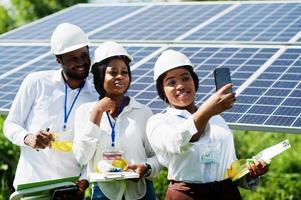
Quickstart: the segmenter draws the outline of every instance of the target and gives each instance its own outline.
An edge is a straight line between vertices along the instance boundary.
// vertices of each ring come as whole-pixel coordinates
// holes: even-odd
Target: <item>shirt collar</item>
[[[89,76],[86,78],[86,82],[83,88],[82,89],[84,93],[95,92],[96,94],[96,91],[93,86],[93,85],[89,80]],[[63,77],[62,76],[62,69],[57,69],[59,70],[55,70],[55,72],[53,78],[54,81],[59,83],[65,85],[65,82]]]
[[[180,109],[174,108],[169,106],[168,108],[167,106],[166,113],[169,113],[173,115],[179,115],[184,117],[188,117],[187,118],[192,115],[191,113],[184,109]]]
[[[62,69],[58,69],[57,71],[56,69],[54,75],[53,80],[57,82],[63,82],[64,84],[64,80],[61,74],[62,73]]]

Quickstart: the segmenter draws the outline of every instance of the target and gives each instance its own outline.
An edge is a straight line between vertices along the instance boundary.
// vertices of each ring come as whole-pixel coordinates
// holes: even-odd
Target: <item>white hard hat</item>
[[[168,71],[175,68],[183,66],[189,66],[193,67],[193,65],[187,56],[180,52],[172,50],[167,50],[163,52],[162,53],[157,60],[154,67],[154,80],[156,81],[159,77],[159,76]]]
[[[94,55],[93,64],[99,62],[100,62],[108,58],[115,56],[125,56],[131,61],[133,60],[132,56],[127,52],[125,48],[124,48],[119,44],[113,41],[107,41],[100,45],[95,51]]]
[[[56,55],[58,55],[73,51],[86,46],[89,45],[89,40],[87,36],[81,28],[73,24],[67,23],[63,23],[59,25],[58,25],[52,34],[50,43],[51,45],[51,51]]]

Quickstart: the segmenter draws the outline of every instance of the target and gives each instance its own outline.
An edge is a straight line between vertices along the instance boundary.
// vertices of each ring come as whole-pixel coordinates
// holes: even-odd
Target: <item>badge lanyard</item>
[[[112,122],[108,113],[107,111],[106,114],[109,121],[111,129],[111,141],[112,141],[111,145],[114,149],[115,145],[115,128],[116,122],[114,123]],[[117,116],[121,113],[124,107],[126,98],[124,96],[122,102],[122,103],[120,108],[117,114]]]
[[[67,123],[68,118],[71,112],[78,97],[80,93],[82,88],[83,88],[85,84],[85,79],[84,82],[81,84],[76,96],[75,97],[72,102],[70,108],[68,112],[67,109],[67,84],[65,81],[65,92],[64,107],[64,124],[63,128],[66,129]]]

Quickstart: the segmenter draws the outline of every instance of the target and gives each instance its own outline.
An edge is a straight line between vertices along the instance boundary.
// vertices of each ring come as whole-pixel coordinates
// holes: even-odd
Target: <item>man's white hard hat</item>
[[[93,64],[99,62],[100,62],[108,58],[115,56],[125,56],[131,61],[133,60],[132,56],[127,52],[125,48],[124,48],[119,44],[113,41],[108,41],[106,42],[105,42],[99,46],[97,48],[94,53]]]
[[[164,50],[157,60],[154,67],[154,80],[156,81],[159,77],[159,76],[172,69],[183,66],[189,66],[193,67],[193,65],[187,56],[180,52],[173,50],[166,50],[165,52]]]
[[[89,45],[89,40],[87,36],[81,28],[73,24],[67,23],[63,23],[59,25],[58,25],[54,31],[51,37],[50,46],[51,44],[51,52],[55,54],[56,55],[58,55],[73,51]]]

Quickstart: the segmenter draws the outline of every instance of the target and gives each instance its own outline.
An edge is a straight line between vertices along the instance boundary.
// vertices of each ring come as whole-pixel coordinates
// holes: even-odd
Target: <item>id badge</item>
[[[103,152],[103,159],[106,160],[114,160],[120,158],[122,158],[123,154],[123,152],[115,148],[111,148],[106,150]]]
[[[103,157],[101,161],[97,164],[97,170],[100,172],[122,172],[127,165],[127,163],[123,158],[123,152],[114,148],[112,148],[103,152]]]
[[[208,163],[206,164],[215,163],[219,163],[220,157],[220,145],[217,143],[212,143],[208,145],[206,145],[206,147],[204,149],[203,153],[201,155],[201,159],[203,163]]]

